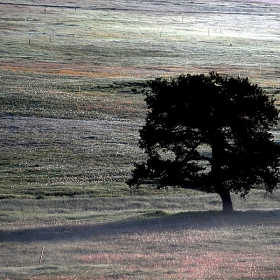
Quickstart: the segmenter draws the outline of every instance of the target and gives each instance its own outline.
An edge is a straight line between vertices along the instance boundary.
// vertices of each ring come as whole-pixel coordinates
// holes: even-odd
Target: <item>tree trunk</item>
[[[212,167],[211,171],[212,181],[216,191],[220,196],[222,200],[223,206],[223,212],[226,213],[232,213],[233,211],[233,207],[231,198],[229,190],[223,185],[223,181],[221,178],[221,174],[223,174],[222,168],[221,168],[223,161],[221,155],[223,154],[224,142],[224,136],[216,132],[213,137],[211,142],[212,152]]]
[[[230,193],[228,190],[224,190],[224,191],[218,193],[220,196],[222,200],[223,206],[223,212],[226,213],[232,213],[233,211],[233,206],[231,198]]]

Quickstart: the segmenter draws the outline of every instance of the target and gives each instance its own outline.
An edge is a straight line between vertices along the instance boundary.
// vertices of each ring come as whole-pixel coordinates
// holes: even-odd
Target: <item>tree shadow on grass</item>
[[[122,221],[112,222],[101,224],[85,224],[42,227],[10,231],[0,230],[0,243],[9,242],[29,242],[52,241],[93,239],[97,238],[100,240],[110,237],[125,234],[131,234],[145,232],[163,232],[185,230],[199,229],[204,230],[223,227],[235,227],[261,225],[276,225],[280,226],[280,209],[272,209],[270,210],[240,211],[236,211],[229,215],[223,213],[218,211],[208,211],[182,212],[174,214],[164,214],[164,212],[159,213],[158,211],[154,211],[154,217],[151,217],[151,212],[149,215],[145,214],[137,220],[133,219]]]

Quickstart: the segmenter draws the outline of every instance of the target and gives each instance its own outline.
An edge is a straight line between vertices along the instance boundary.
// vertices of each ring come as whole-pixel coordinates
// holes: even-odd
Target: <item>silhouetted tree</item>
[[[145,100],[149,109],[146,118],[146,123],[140,131],[140,146],[145,152],[147,156],[147,162],[136,164],[132,174],[132,178],[127,181],[128,186],[138,186],[144,183],[153,182],[159,187],[176,185],[185,188],[195,188],[207,192],[220,194],[223,204],[223,210],[227,212],[233,211],[230,192],[240,193],[243,197],[259,184],[268,192],[272,192],[276,187],[279,180],[278,174],[279,168],[279,149],[270,130],[279,120],[278,111],[274,104],[275,100],[269,98],[258,85],[251,84],[247,78],[229,78],[213,72],[208,75],[182,75],[168,79],[158,78],[148,83],[151,89],[147,92]]]

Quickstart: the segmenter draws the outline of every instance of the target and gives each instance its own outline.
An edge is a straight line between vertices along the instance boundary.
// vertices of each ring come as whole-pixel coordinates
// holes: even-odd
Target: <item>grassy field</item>
[[[218,196],[177,189],[159,190],[142,188],[136,191],[128,189],[124,182],[128,178],[134,162],[142,160],[144,156],[138,145],[138,130],[143,125],[146,112],[144,93],[147,88],[146,81],[158,76],[167,76],[185,73],[206,73],[212,70],[235,76],[247,76],[279,101],[280,85],[280,35],[279,2],[271,0],[225,1],[131,1],[114,0],[103,1],[51,0],[46,3],[38,0],[24,0],[18,1],[2,0],[0,4],[0,206],[0,279],[58,279],[254,279],[280,279],[280,222],[280,191],[268,196],[257,189],[244,200],[234,194],[235,215],[228,217],[219,212],[222,204]],[[275,127],[273,132],[279,142],[279,128]]]
[[[144,121],[146,109],[143,99],[147,80],[157,76],[165,76],[183,73],[205,73],[212,70],[231,75],[249,76],[252,82],[258,83],[278,100],[280,85],[279,17],[280,7],[275,1],[212,1],[210,6],[208,1],[195,2],[153,1],[134,1],[130,3],[123,1],[82,1],[49,1],[47,5],[37,1],[23,1],[16,4],[11,1],[0,1],[0,71],[1,157],[0,174],[1,184],[0,197],[34,197],[47,195],[108,194],[108,183],[115,182],[109,193],[120,194],[126,187],[123,183],[128,177],[135,161],[140,160],[143,155],[137,147],[138,131]]]
[[[279,192],[272,196],[264,197],[262,192],[255,191],[244,200],[234,195],[235,208],[239,210],[229,217],[219,212],[220,202],[217,196],[195,193],[189,194],[192,198],[185,196],[130,197],[106,198],[56,198],[41,200],[9,199],[1,200],[0,249],[0,279],[158,279],[280,279],[279,222],[280,214],[279,207]]]

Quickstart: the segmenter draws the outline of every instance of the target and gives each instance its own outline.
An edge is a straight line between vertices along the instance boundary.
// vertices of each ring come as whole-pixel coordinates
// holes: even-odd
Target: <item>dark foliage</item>
[[[150,180],[160,186],[176,186],[196,188],[208,192],[217,193],[222,197],[224,211],[232,211],[230,192],[240,193],[243,197],[257,185],[264,186],[267,192],[272,192],[276,187],[279,180],[278,174],[279,168],[279,148],[270,132],[271,128],[276,125],[279,119],[278,112],[274,104],[274,100],[269,98],[259,86],[250,83],[249,78],[229,78],[213,72],[208,75],[183,75],[168,79],[158,78],[148,83],[151,89],[146,94],[146,101],[149,110],[146,117],[146,124],[140,131],[140,145],[147,155],[147,162],[140,164],[136,164],[132,174],[132,178],[126,183],[131,186],[138,186]]]

